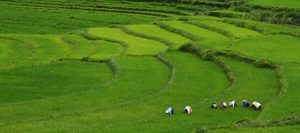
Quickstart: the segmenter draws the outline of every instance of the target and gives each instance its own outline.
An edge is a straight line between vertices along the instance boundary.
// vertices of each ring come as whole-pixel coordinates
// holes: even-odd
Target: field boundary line
[[[122,50],[121,55],[123,55],[127,54],[127,50],[129,46],[128,44],[122,41],[120,41],[112,39],[105,38],[92,35],[86,30],[87,31],[83,31],[85,32],[81,34],[82,36],[88,40],[94,41],[97,40],[101,40],[111,42],[116,43],[122,46],[123,48],[123,52]]]
[[[196,41],[203,40],[203,38],[198,37],[192,34],[178,29],[168,25],[161,22],[155,22],[154,24],[159,26],[161,28],[170,32],[180,35],[193,41]]]
[[[212,31],[220,34],[225,36],[229,38],[233,38],[231,39],[235,38],[232,33],[231,33],[220,28],[210,26],[196,22],[188,21],[184,21],[185,23],[193,25],[198,27]]]
[[[134,36],[143,38],[152,40],[160,42],[166,45],[167,47],[168,45],[168,50],[174,49],[174,44],[164,39],[160,38],[147,35],[143,34],[130,30],[124,26],[119,26],[115,27],[118,28],[122,30],[124,32],[130,35],[133,35]]]
[[[73,48],[72,52],[71,52],[65,57],[62,58],[67,58],[73,54],[78,50],[80,49],[80,45],[78,44],[79,43],[71,39],[66,36],[62,36],[61,38],[63,42],[64,42],[72,46],[72,50]]]
[[[232,71],[228,65],[227,65],[221,60],[217,57],[216,57],[215,53],[211,53],[211,51],[209,51],[191,43],[191,44],[186,45],[180,48],[181,51],[183,51],[195,54],[196,55],[202,60],[206,60],[211,62],[218,66],[222,71],[223,73],[226,77],[229,82],[229,86],[220,93],[223,93],[229,91],[235,88],[236,88],[237,80],[237,79],[234,72]],[[208,102],[208,100],[217,98],[220,95],[216,95],[218,96],[210,97],[205,99],[200,102],[196,103],[198,105],[204,104],[204,103]]]
[[[176,68],[170,61],[163,57],[164,56],[160,54],[156,56],[156,60],[157,59],[162,63],[164,64],[170,69],[169,80],[163,88],[162,91],[168,91],[170,86],[172,85],[176,77]]]
[[[287,92],[288,84],[287,80],[284,74],[284,67],[281,65],[277,65],[275,69],[276,78],[277,80],[278,90],[278,94],[267,104],[263,110],[259,115],[257,118],[257,120],[262,120],[263,118],[261,117],[271,109],[272,105],[274,105],[277,100],[281,97]]]

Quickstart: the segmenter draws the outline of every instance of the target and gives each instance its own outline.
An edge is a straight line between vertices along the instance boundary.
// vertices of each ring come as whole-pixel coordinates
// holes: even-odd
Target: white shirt
[[[262,105],[256,101],[254,101],[253,104],[255,107],[256,108],[258,108]]]
[[[187,109],[187,113],[190,114],[192,112],[192,108],[190,106],[186,106],[185,109],[186,111]]]
[[[172,113],[172,108],[168,108],[166,111],[167,114]]]
[[[224,107],[228,105],[227,104],[226,102],[222,102],[222,104]]]
[[[213,104],[212,107],[215,108],[217,107],[217,104]]]
[[[229,105],[234,107],[236,102],[235,101],[231,101],[229,104]]]

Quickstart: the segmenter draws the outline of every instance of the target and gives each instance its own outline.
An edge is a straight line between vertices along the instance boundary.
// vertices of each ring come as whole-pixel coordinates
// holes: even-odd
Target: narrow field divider
[[[166,59],[160,54],[155,56],[157,57],[156,58],[164,64],[170,69],[170,73],[169,80],[166,84],[164,88],[163,87],[162,91],[167,91],[170,85],[172,85],[176,77],[176,69],[174,65],[169,61]]]
[[[184,21],[187,23],[198,27],[213,31],[228,37],[230,38],[234,38],[233,34],[231,34],[231,33],[220,28],[213,27],[203,24],[195,22],[189,21]]]
[[[72,40],[66,36],[63,36],[61,39],[66,43],[71,45],[73,50],[72,51],[69,55],[73,54],[75,51],[80,49],[80,45],[75,41]]]
[[[202,59],[205,60],[211,61],[215,63],[223,72],[230,83],[230,85],[228,89],[226,90],[229,90],[235,87],[236,83],[237,83],[237,79],[234,73],[230,68],[230,67],[226,65],[223,61],[216,57],[217,56],[215,52],[207,49],[201,48],[200,46],[196,45],[195,45],[191,43],[191,44],[186,45],[180,48],[182,49],[179,50],[183,51],[193,53],[195,54]]]
[[[80,35],[84,36],[83,37],[89,40],[95,40],[93,41],[97,40],[101,40],[115,43],[120,44],[123,48],[123,50],[121,54],[123,55],[127,53],[127,50],[129,46],[128,44],[122,41],[119,41],[106,38],[101,37],[97,37],[90,34],[86,31]]]
[[[173,48],[174,44],[164,39],[160,38],[147,35],[136,32],[130,30],[124,26],[118,26],[115,28],[118,28],[125,32],[125,33],[135,36],[143,38],[157,41],[162,43],[169,47],[168,50],[174,49]]]
[[[194,36],[194,35],[184,31],[174,28],[168,25],[161,22],[155,22],[157,23],[153,23],[159,26],[161,28],[174,33],[177,34],[178,34],[189,39],[193,41],[198,41],[202,40],[202,39],[196,36]]]

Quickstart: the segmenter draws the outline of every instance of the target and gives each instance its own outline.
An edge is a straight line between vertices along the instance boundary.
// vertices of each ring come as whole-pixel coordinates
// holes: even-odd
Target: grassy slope
[[[25,131],[22,122],[28,122],[32,121],[33,123],[38,122],[58,119],[70,116],[76,119],[87,112],[92,112],[104,110],[109,110],[113,108],[117,109],[127,105],[127,104],[138,103],[146,96],[153,95],[162,90],[165,83],[167,83],[169,72],[168,67],[153,57],[131,57],[124,56],[114,59],[118,63],[117,78],[112,81],[112,83],[105,83],[96,81],[97,83],[96,87],[90,90],[63,96],[31,101],[25,103],[4,105],[0,107],[0,123],[1,129],[7,123],[11,123],[13,128],[20,122],[19,127],[11,129],[9,130],[20,131]],[[46,127],[41,127],[35,129],[40,131],[46,129]],[[59,128],[54,129],[49,127],[48,131],[59,130]],[[39,126],[31,123],[29,127],[34,128],[31,126]],[[73,130],[70,127],[64,130]],[[106,113],[105,116],[110,117]],[[51,86],[55,87],[55,84]],[[91,124],[94,122],[88,122]],[[72,124],[68,125],[72,127]],[[83,126],[77,128],[83,128]],[[33,129],[29,131],[33,132]]]
[[[120,41],[121,42],[125,42],[129,46],[126,52],[130,55],[155,55],[159,53],[164,52],[167,50],[167,46],[161,43],[156,41],[130,35],[125,33],[119,29],[113,28],[91,28],[90,30],[89,28],[89,33],[95,36],[100,36],[98,37],[106,38],[112,40]]]
[[[165,68],[152,61],[148,59],[145,63],[143,58],[139,58],[141,64],[147,63],[147,65],[138,67],[133,67],[134,62],[123,62],[126,60],[117,60],[122,65],[128,65],[127,71],[121,70],[118,81],[114,86],[111,91],[114,91],[113,95],[105,95],[102,100],[103,102],[94,104],[104,109],[94,111],[83,115],[67,116],[56,119],[52,119],[42,122],[32,122],[16,124],[2,127],[3,131],[25,131],[29,128],[31,132],[39,132],[41,131],[48,132],[52,131],[77,132],[85,131],[90,132],[159,132],[165,131],[180,132],[188,131],[192,128],[197,127],[199,123],[207,123],[206,119],[199,119],[205,116],[199,111],[195,111],[192,115],[194,117],[188,117],[184,114],[181,114],[182,107],[188,104],[192,105],[195,110],[201,110],[204,112],[210,112],[208,108],[198,103],[205,99],[212,97],[225,89],[228,83],[221,71],[215,64],[205,61],[200,61],[196,56],[185,53],[173,52],[165,54],[167,60],[171,61],[176,66],[176,82],[164,91],[160,90],[164,88],[152,88],[160,84],[156,84],[161,81],[162,77],[169,75],[163,71],[157,71],[156,67],[165,70]],[[163,110],[170,105],[174,107],[177,115],[173,117],[166,117]],[[138,71],[143,73],[143,76],[139,73],[135,73],[132,76],[139,75],[145,78],[137,78],[134,83],[127,81],[133,79],[128,75],[127,75],[130,70]],[[155,77],[153,73],[162,74],[159,72],[164,72],[162,76],[161,78]],[[144,71],[146,70],[141,68],[146,66],[154,71]],[[106,101],[107,97],[117,100],[118,101]],[[136,57],[130,57],[130,61],[136,60]],[[141,80],[145,80],[146,78],[148,82],[138,82]],[[211,82],[216,78],[220,82]],[[213,88],[213,90],[204,89],[208,87]],[[211,112],[210,116],[213,115],[217,112]],[[192,69],[185,69],[188,67],[192,67]],[[118,102],[119,106],[113,104]],[[152,89],[149,88],[151,83]],[[208,75],[206,76],[199,76],[201,75]],[[154,78],[157,80],[150,80]]]
[[[165,31],[167,30],[162,29],[155,25],[130,25],[125,27],[131,31],[133,31],[142,34],[154,37],[161,38],[169,42],[171,42],[172,46],[171,45],[172,49],[178,49],[178,48],[186,43],[190,42],[191,40],[188,39],[177,34],[175,34],[171,32]]]
[[[290,116],[299,116],[300,109],[297,101],[299,92],[298,86],[300,77],[297,72],[300,71],[299,58],[299,39],[294,37],[277,35],[263,36],[249,29],[255,24],[262,33],[298,32],[297,28],[292,29],[281,26],[250,22],[248,29],[238,27],[228,24],[212,21],[202,21],[201,23],[225,30],[241,40],[233,43],[229,49],[257,59],[267,59],[283,65],[288,87],[284,95],[274,99],[270,109],[262,112],[255,112],[251,110],[242,108],[223,110],[211,110],[208,106],[213,101],[237,99],[259,100],[265,106],[277,93],[274,71],[267,69],[260,69],[248,64],[227,58],[221,57],[225,64],[235,73],[238,83],[228,91],[224,91],[228,84],[220,69],[214,63],[198,60],[194,55],[178,52],[167,52],[164,56],[176,66],[176,75],[175,82],[170,87],[164,88],[169,71],[166,66],[153,57],[130,57],[124,56],[116,58],[116,62],[121,64],[118,68],[118,78],[111,83],[107,81],[112,75],[106,64],[68,61],[58,62],[40,66],[5,70],[0,70],[0,96],[0,102],[4,103],[0,108],[0,127],[3,132],[96,132],[185,132],[197,127],[210,127],[216,125],[224,125],[241,120],[248,119],[252,120],[256,119],[263,120],[281,119]],[[139,15],[91,11],[85,11],[43,8],[21,7],[10,5],[4,5],[0,2],[0,33],[63,33],[76,29],[122,24],[148,23],[161,18]],[[79,49],[61,40],[61,36],[51,35],[14,35],[21,39],[30,43],[38,49],[33,55],[22,43],[0,41],[0,64],[6,62],[2,66],[8,67],[7,63],[13,66],[28,66],[49,63],[61,58],[81,59],[87,57],[94,59],[106,59],[120,54],[121,49],[120,45],[104,41],[89,41],[74,35],[72,40],[78,41]],[[97,33],[97,35],[109,34],[103,36],[114,40],[123,41],[129,44],[128,54],[143,55],[153,55],[166,51],[167,47],[154,41],[128,35],[115,30],[110,30]],[[226,49],[230,40],[224,36],[215,32],[176,21],[168,23],[173,27],[192,34],[202,39],[199,45],[222,49]],[[299,126],[283,127],[230,129],[226,132],[295,132],[299,131]],[[273,6],[299,8],[298,4],[293,1],[275,1],[265,0],[259,1],[253,0],[249,3]],[[179,113],[186,104],[193,105],[194,112],[191,117]],[[164,109],[171,105],[175,107],[175,116],[170,118],[164,116]],[[178,43],[178,48],[184,41],[170,38],[170,33],[166,31],[164,39],[174,43]],[[136,31],[154,36],[159,34],[152,34],[157,30],[149,32],[152,27],[144,31],[143,27]],[[216,19],[209,17],[190,17],[199,20]],[[19,47],[8,47],[7,44],[13,44]],[[110,5],[116,5],[113,1]],[[29,18],[27,14],[33,14]],[[216,78],[219,82],[213,82]],[[137,5],[133,7],[144,7]],[[15,49],[10,51],[6,49]]]

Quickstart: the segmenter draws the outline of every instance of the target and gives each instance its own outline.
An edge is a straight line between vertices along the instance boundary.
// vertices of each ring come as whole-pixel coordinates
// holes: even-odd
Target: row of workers
[[[254,101],[253,103],[252,101],[251,107],[257,110],[263,109],[262,108],[262,107],[260,103],[256,101]],[[188,114],[192,113],[192,107],[190,106],[186,106],[183,111],[184,113]],[[174,109],[172,107],[168,107],[166,111],[166,114],[171,115],[175,114],[174,113]],[[238,104],[237,103],[235,100],[233,100],[229,102],[229,106],[233,108],[237,107]],[[247,100],[243,100],[243,102],[242,102],[244,107],[250,107],[250,105],[248,101]],[[227,103],[224,101],[221,102],[221,107],[223,108],[227,108]],[[211,108],[218,108],[218,105],[214,102],[213,104],[212,102]]]

